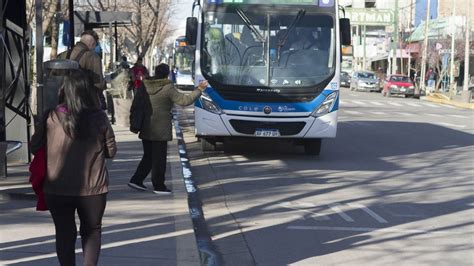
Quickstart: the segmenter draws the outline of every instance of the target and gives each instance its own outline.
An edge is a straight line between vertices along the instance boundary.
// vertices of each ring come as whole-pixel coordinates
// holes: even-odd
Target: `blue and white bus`
[[[222,142],[227,138],[242,137],[265,138],[285,138],[304,145],[307,154],[319,155],[322,138],[332,138],[336,137],[339,94],[339,79],[341,56],[341,45],[350,45],[350,27],[348,19],[339,18],[340,8],[335,0],[195,0],[192,13],[199,15],[187,19],[186,37],[191,44],[196,44],[195,63],[195,83],[207,78],[210,86],[195,104],[195,123],[196,135],[201,141],[203,150],[214,150],[217,142]]]
[[[173,61],[175,69],[174,68],[176,81],[176,86],[181,89],[194,89],[194,82],[192,74],[192,68],[194,61],[194,46],[190,46],[185,36],[180,36],[175,40]]]

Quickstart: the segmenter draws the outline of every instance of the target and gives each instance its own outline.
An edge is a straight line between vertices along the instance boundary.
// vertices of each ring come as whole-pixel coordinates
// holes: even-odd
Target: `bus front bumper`
[[[299,117],[282,117],[260,116],[246,116],[242,115],[218,114],[212,113],[196,107],[195,110],[195,123],[196,135],[200,137],[224,137],[228,136],[251,137],[260,137],[301,138],[335,138],[337,130],[337,110],[316,118],[311,116]],[[260,134],[262,132],[269,132],[270,135]]]

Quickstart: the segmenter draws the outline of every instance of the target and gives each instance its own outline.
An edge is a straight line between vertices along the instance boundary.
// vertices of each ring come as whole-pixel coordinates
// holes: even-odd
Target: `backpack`
[[[94,84],[92,76],[96,74],[90,72],[93,72],[89,70],[81,67],[80,63],[79,63],[82,57],[88,50],[82,49],[79,53],[74,60],[73,58],[72,60],[76,61],[79,65],[79,69],[80,69],[86,73],[89,77],[89,84]],[[96,93],[98,94],[100,106],[102,110],[106,110],[107,108],[106,100],[104,95],[102,94],[104,93]],[[67,50],[67,54],[66,59],[72,59],[69,57],[71,57],[72,49]]]

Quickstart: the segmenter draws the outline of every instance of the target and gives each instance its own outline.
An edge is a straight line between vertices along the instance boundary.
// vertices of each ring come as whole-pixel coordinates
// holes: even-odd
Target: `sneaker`
[[[170,194],[172,193],[171,190],[170,190],[167,188],[164,188],[160,189],[155,189],[153,192],[153,193],[158,194]]]
[[[129,187],[134,189],[137,190],[142,191],[146,191],[147,189],[147,187],[145,185],[132,182],[129,182],[128,185]]]

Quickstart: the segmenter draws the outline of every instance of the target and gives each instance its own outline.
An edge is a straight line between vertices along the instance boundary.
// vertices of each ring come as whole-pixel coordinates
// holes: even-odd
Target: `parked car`
[[[403,75],[391,75],[385,80],[382,92],[383,97],[384,96],[399,95],[403,95],[406,97],[413,97],[415,94],[415,86],[414,82],[410,79],[410,77]]]
[[[380,91],[380,82],[375,73],[371,71],[355,71],[352,76],[350,87],[351,90],[373,91],[381,92]]]
[[[341,71],[340,78],[340,86],[343,87],[350,87],[351,79],[351,77],[349,73],[347,72]]]

